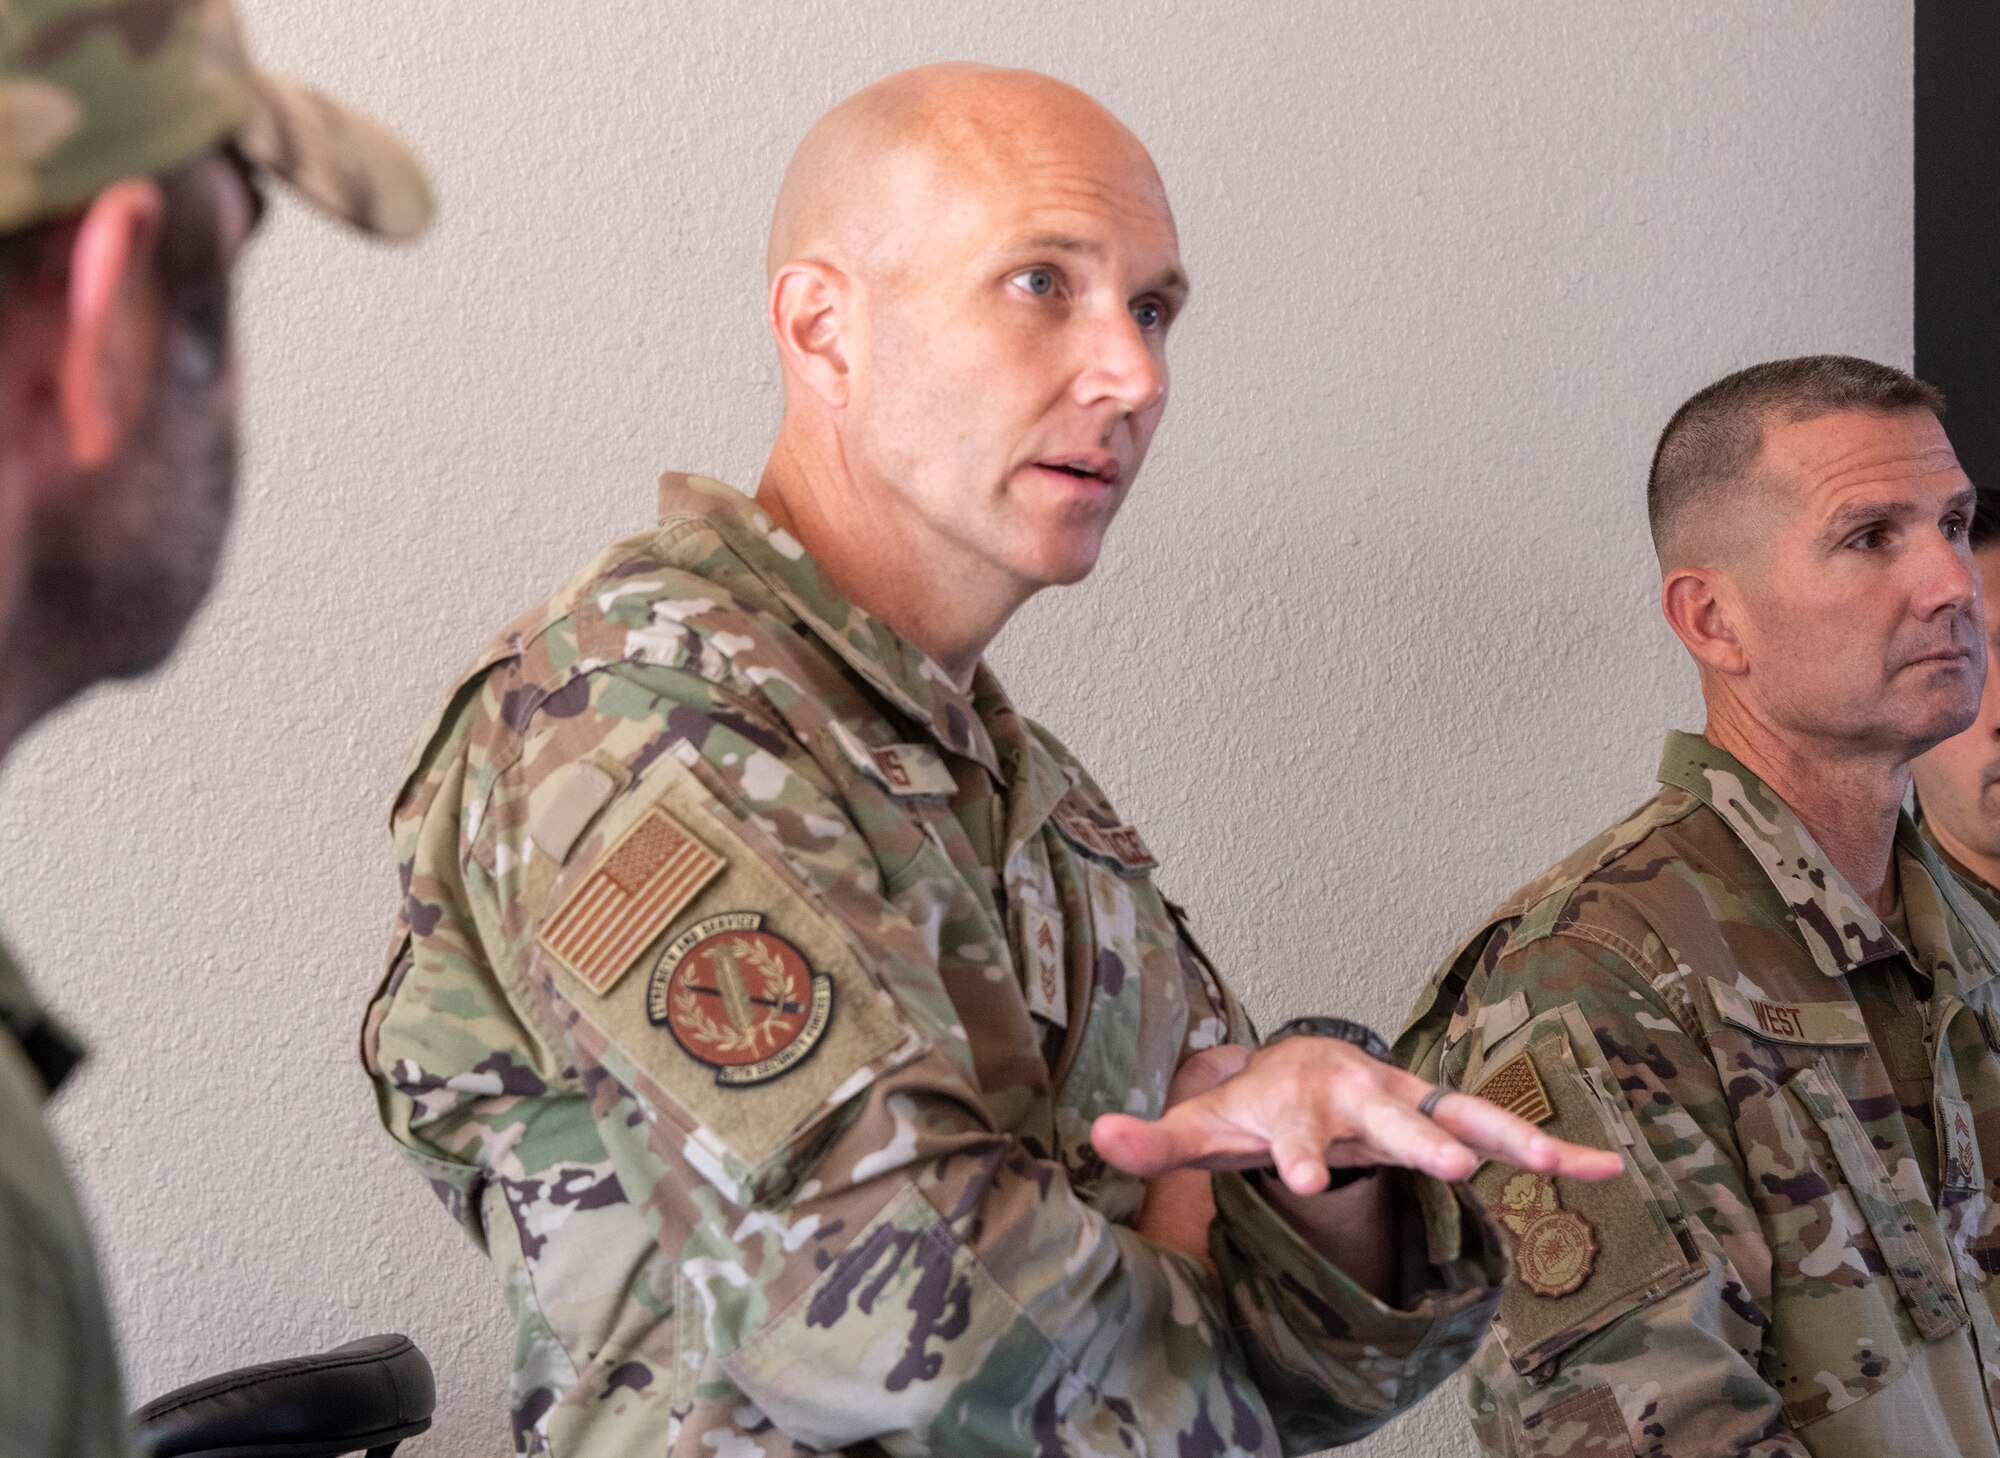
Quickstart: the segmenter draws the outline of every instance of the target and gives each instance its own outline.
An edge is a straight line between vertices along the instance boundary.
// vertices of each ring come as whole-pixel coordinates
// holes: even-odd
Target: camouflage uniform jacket
[[[2000,921],[2000,888],[1995,888],[1977,873],[1962,863],[1939,842],[1923,814],[1920,803],[1917,808],[1916,823],[1923,840],[1944,867],[1957,876],[1985,909]]]
[[[1477,1432],[1488,1453],[1542,1455],[1999,1454],[2000,1248],[1988,1169],[2000,1171],[2000,931],[1904,817],[1895,844],[1908,949],[1833,868],[1794,813],[1738,761],[1699,738],[1676,733],[1667,740],[1657,796],[1509,899],[1431,987],[1397,1050],[1422,1074],[1489,1096],[1569,1138],[1627,1152],[1627,1174],[1602,1187],[1483,1169],[1472,1184],[1514,1234],[1516,1278],[1466,1383]],[[1891,977],[1930,991],[1910,1008],[1916,1100],[1901,1098],[1855,993]],[[1926,1126],[1921,1153],[1910,1118]]]
[[[517,1450],[525,1453],[738,1455],[836,1450],[903,1453],[1278,1454],[1353,1440],[1414,1401],[1469,1356],[1493,1311],[1496,1267],[1444,1250],[1413,1310],[1384,1307],[1303,1243],[1239,1176],[1217,1177],[1216,1279],[1129,1229],[1144,1187],[1094,1157],[1088,1126],[1106,1110],[1155,1115],[1186,1051],[1252,1034],[1154,886],[1147,848],[1060,745],[1015,714],[988,673],[965,695],[918,650],[843,600],[797,543],[745,498],[711,481],[665,477],[660,530],[616,545],[549,604],[519,621],[477,662],[422,743],[392,819],[407,900],[363,1046],[387,1126],[500,1269],[517,1324],[513,1402]]]
[[[81,1051],[39,1007],[11,959],[0,950],[0,1452],[11,1458],[120,1458],[129,1451],[129,1430],[112,1330],[86,1220],[42,1117],[41,1105],[81,1057]]]

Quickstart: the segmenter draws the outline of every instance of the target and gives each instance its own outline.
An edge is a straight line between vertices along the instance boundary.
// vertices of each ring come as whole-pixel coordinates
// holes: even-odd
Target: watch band
[[[1262,1045],[1266,1047],[1294,1036],[1312,1036],[1333,1038],[1351,1044],[1378,1061],[1391,1062],[1392,1058],[1390,1047],[1382,1036],[1364,1024],[1345,1018],[1329,1016],[1304,1016],[1289,1020],[1264,1039]]]
[[[1378,1032],[1357,1021],[1333,1016],[1304,1016],[1291,1019],[1277,1028],[1263,1040],[1262,1046],[1268,1047],[1292,1037],[1307,1036],[1332,1038],[1348,1043],[1378,1061],[1392,1062],[1390,1047]],[[1378,1174],[1382,1168],[1378,1164],[1365,1166],[1329,1167],[1329,1182],[1325,1190],[1332,1191]],[[1275,1171],[1265,1176],[1274,1177]]]

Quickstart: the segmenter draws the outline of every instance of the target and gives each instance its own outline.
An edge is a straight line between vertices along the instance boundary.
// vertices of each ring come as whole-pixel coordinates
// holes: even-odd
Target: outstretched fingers
[[[1451,1131],[1481,1155],[1536,1172],[1589,1181],[1600,1181],[1614,1177],[1623,1170],[1623,1157],[1615,1152],[1591,1148],[1554,1138],[1535,1125],[1473,1095],[1450,1092],[1435,1104],[1431,1119],[1438,1126]]]

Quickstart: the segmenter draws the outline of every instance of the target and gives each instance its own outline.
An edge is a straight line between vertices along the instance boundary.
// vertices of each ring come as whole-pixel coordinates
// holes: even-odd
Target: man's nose
[[[1979,580],[1969,554],[1957,545],[1941,537],[1928,556],[1922,607],[1925,616],[1945,610],[1970,613],[1979,602]]]
[[[1143,413],[1163,401],[1168,380],[1163,360],[1157,354],[1150,339],[1126,308],[1108,312],[1092,331],[1086,349],[1083,368],[1077,377],[1076,389],[1081,405],[1095,405],[1107,400],[1115,401],[1129,414]]]

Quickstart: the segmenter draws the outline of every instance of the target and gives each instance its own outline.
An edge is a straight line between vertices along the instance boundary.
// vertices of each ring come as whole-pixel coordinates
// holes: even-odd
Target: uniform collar
[[[1975,954],[1965,959],[1962,986],[1968,989],[2000,973],[2000,892],[1945,851],[1923,821],[1920,812],[1911,837],[1910,853],[1926,860],[1935,867],[1934,878],[1941,898],[1964,929],[1963,934]],[[1983,974],[1977,965],[1984,962]]]
[[[810,631],[878,692],[928,731],[941,748],[981,764],[998,779],[1001,775],[998,754],[970,699],[928,655],[869,613],[851,604],[801,544],[750,499],[719,481],[670,472],[659,481],[659,510],[662,527],[696,517],[708,523],[747,567],[800,617]]]
[[[1667,737],[1658,774],[1659,781],[1686,790],[1719,816],[1756,860],[1783,901],[1818,968],[1829,977],[1843,977],[1861,966],[1896,955],[1901,947],[1863,897],[1834,868],[1801,821],[1779,797],[1736,758],[1697,735],[1674,732]],[[1989,979],[2000,962],[2000,937],[1965,889],[1942,866],[1906,814],[1899,815],[1896,840],[1900,876],[1925,878],[1927,885],[1902,889],[1911,911],[1913,950],[1929,972],[1949,955],[1962,991]],[[1934,918],[1918,913],[1929,906],[1940,910],[1948,945],[1936,945],[1928,933]]]
[[[975,671],[974,700],[980,722],[987,727],[1000,758],[1001,782],[1007,786],[1008,819],[1002,865],[1010,863],[1016,850],[1038,835],[1058,802],[1077,784],[1081,774],[1068,762],[1058,759],[1043,740],[1017,712],[992,673],[983,664]]]

